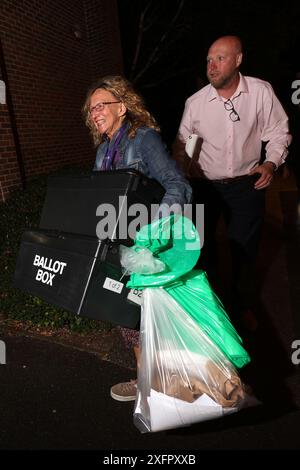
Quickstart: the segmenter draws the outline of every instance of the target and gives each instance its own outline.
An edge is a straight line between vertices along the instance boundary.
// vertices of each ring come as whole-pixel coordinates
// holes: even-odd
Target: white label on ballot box
[[[124,284],[111,278],[107,277],[104,282],[103,287],[104,288],[114,292],[120,294],[122,291]]]
[[[142,303],[142,297],[143,291],[141,290],[135,289],[131,289],[127,297],[127,299],[139,305],[143,304]]]

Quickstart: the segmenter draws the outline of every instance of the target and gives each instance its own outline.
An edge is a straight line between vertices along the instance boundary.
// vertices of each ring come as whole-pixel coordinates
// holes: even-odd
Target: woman
[[[156,180],[165,188],[165,194],[162,201],[163,207],[161,214],[167,216],[166,209],[174,204],[178,204],[182,207],[191,201],[192,190],[173,160],[169,155],[159,134],[160,130],[154,118],[146,109],[142,98],[134,90],[131,84],[124,78],[120,76],[106,76],[95,83],[88,92],[83,108],[83,113],[86,124],[89,128],[97,150],[94,170],[101,171],[116,169],[136,169],[148,177]],[[135,400],[136,394],[136,380],[115,385],[111,389],[111,397],[119,401],[128,401]],[[125,339],[127,345],[133,345],[138,365],[139,363],[139,335],[137,331],[121,328],[121,332]]]

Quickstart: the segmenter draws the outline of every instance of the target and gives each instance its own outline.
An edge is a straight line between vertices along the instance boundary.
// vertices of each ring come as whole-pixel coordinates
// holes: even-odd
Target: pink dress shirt
[[[267,142],[266,149],[266,160],[275,163],[277,167],[283,163],[288,153],[287,148],[291,139],[288,126],[288,118],[281,104],[275,94],[270,83],[256,78],[241,75],[238,87],[230,99],[240,119],[236,122],[230,119],[230,111],[226,110],[224,106],[226,99],[221,97],[213,86],[209,84],[187,99],[178,135],[180,141],[185,143],[189,135],[197,133],[203,140],[198,162],[205,176],[209,179],[223,179],[248,174],[250,170],[259,164],[261,153],[262,141]]]

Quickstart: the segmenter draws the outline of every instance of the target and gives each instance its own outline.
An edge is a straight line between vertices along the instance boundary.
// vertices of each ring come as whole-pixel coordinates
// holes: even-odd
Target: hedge
[[[109,324],[80,317],[49,304],[37,297],[25,293],[13,287],[12,282],[22,233],[27,230],[38,228],[41,213],[46,192],[47,176],[43,175],[28,184],[26,190],[18,190],[4,203],[0,203],[0,313],[10,318],[20,320],[41,327],[50,327],[54,329],[64,327],[81,332],[86,332],[92,330],[107,330],[113,327]],[[67,172],[74,174],[74,170],[64,169],[59,174]]]

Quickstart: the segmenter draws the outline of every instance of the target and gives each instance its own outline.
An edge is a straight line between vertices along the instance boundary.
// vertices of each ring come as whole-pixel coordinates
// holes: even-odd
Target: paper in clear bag
[[[190,425],[194,423],[217,418],[237,411],[244,407],[258,404],[257,400],[248,394],[235,368],[218,347],[203,330],[199,324],[162,288],[145,288],[143,298],[140,334],[141,360],[138,372],[137,395],[134,411],[134,424],[142,433],[160,431]]]

